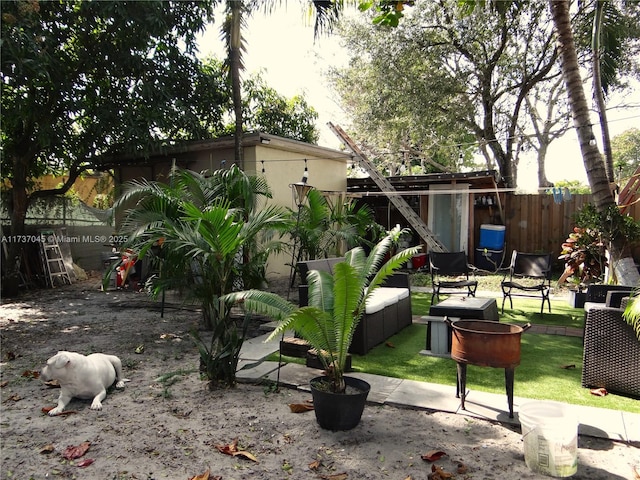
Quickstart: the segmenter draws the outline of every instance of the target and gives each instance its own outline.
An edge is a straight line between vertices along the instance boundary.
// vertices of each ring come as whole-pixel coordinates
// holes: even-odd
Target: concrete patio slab
[[[640,448],[640,414],[635,414],[628,412],[621,412],[625,428],[625,432],[627,437],[627,442],[634,442]],[[639,454],[640,457],[640,451]]]
[[[418,381],[408,380],[403,380],[400,384],[388,397],[386,403],[390,405],[399,406],[406,406],[424,409],[435,410],[450,412],[457,412],[459,407],[459,400],[455,396],[455,387],[427,383]]]
[[[245,360],[262,360],[273,352],[277,352],[279,347],[279,339],[275,339],[269,342],[265,342],[269,334],[267,333],[257,337],[245,340],[241,348],[240,355],[240,359]]]
[[[371,385],[371,389],[367,399],[368,403],[385,404],[388,398],[398,387],[403,381],[402,379],[393,378],[370,374],[353,372],[348,374],[349,376],[363,380],[367,382]]]
[[[238,381],[247,382],[257,381],[267,376],[275,370],[277,370],[278,362],[266,362],[241,360],[238,364],[238,370],[236,373],[236,377]]]
[[[460,409],[460,399],[455,397],[455,387],[354,372],[347,375],[363,379],[372,385],[368,399],[370,403],[456,413],[517,426],[519,425],[518,411],[521,405],[535,400],[518,397],[514,398],[514,419],[508,418],[508,407],[506,394],[494,394],[477,391],[467,391],[466,410]],[[578,430],[580,435],[593,436],[640,445],[640,414],[590,407],[571,405],[576,409],[579,425]],[[278,362],[264,361],[267,356],[278,351],[280,339],[265,343],[268,333],[259,337],[245,341],[241,350],[238,375],[238,380],[244,382],[255,382],[265,379],[275,383],[278,378]],[[280,370],[280,385],[308,392],[310,379],[323,374],[321,370],[309,368],[304,365],[289,363],[282,366]]]
[[[309,381],[315,377],[322,375],[322,371],[320,370],[309,368],[304,365],[289,363],[282,366],[280,370],[280,385],[292,388],[309,391]],[[274,363],[276,367],[267,377],[268,380],[275,382],[277,381],[277,362],[269,362]]]

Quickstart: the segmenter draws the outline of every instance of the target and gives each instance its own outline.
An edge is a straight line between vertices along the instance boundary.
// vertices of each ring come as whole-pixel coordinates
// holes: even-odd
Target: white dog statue
[[[86,356],[75,352],[59,351],[55,356],[49,358],[40,375],[43,381],[58,380],[61,390],[56,407],[47,413],[51,416],[60,414],[72,398],[92,399],[91,410],[102,410],[102,400],[106,399],[107,390],[116,381],[116,388],[124,388],[126,379],[122,378],[122,368],[120,359],[116,356],[97,353]]]

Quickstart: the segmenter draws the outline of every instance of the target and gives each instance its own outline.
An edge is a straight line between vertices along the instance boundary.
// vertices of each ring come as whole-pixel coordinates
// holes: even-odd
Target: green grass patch
[[[527,398],[553,400],[574,404],[640,413],[640,402],[634,399],[612,394],[605,397],[597,397],[590,394],[588,389],[581,387],[582,357],[582,339],[573,337],[524,333],[521,342],[521,362],[515,372],[514,395]],[[456,382],[456,363],[451,359],[427,356],[418,353],[426,347],[426,326],[414,324],[404,329],[388,341],[394,348],[383,344],[376,347],[364,356],[354,355],[353,365],[354,371],[452,386],[453,394]],[[469,365],[467,369],[467,388],[475,390],[506,395],[503,369],[484,367]],[[575,368],[562,368],[574,364]]]
[[[507,299],[503,315],[501,307],[502,299],[496,297],[500,319],[501,322],[518,324],[522,325],[527,323],[566,327],[583,328],[584,324],[584,310],[571,307],[568,302],[562,299],[551,301],[551,314],[546,307],[543,315],[540,315],[540,309],[541,301],[537,299],[515,297],[513,301],[513,309],[509,308],[509,304]],[[422,292],[412,292],[412,309],[413,315],[428,315],[431,304],[431,294]]]
[[[581,387],[582,359],[583,348],[582,338],[557,335],[535,334],[524,332],[521,342],[521,362],[515,372],[514,395],[527,398],[558,401],[580,405],[640,413],[640,402],[635,399],[613,394],[602,397],[591,395],[588,389]],[[426,349],[426,326],[414,324],[406,328],[388,340],[393,348],[383,344],[376,347],[365,356],[353,355],[354,371],[412,380],[422,381],[451,386],[455,395],[456,365],[452,359],[420,355],[420,351]],[[540,300],[515,297],[513,310],[506,305],[504,314],[500,314],[500,322],[522,324],[528,323],[583,328],[584,310],[570,307],[565,300],[552,300],[552,313],[539,314]],[[467,388],[474,390],[505,395],[504,369],[492,368],[469,365],[467,371]],[[431,293],[413,292],[412,297],[413,315],[429,315]],[[283,356],[283,362],[305,363],[304,359]],[[269,356],[270,361],[278,361],[278,353]],[[501,299],[497,298],[499,310]],[[563,368],[572,365],[576,368]]]

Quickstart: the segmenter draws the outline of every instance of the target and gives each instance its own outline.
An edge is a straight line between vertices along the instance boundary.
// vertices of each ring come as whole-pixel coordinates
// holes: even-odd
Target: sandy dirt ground
[[[360,425],[348,432],[332,432],[319,429],[313,412],[293,413],[288,405],[310,401],[309,393],[282,388],[278,393],[269,385],[241,384],[230,390],[210,391],[198,375],[198,354],[188,332],[200,326],[200,314],[194,309],[177,308],[177,304],[168,305],[162,318],[159,305],[142,294],[128,291],[100,292],[97,277],[70,286],[27,292],[15,299],[4,299],[0,307],[1,358],[0,479],[186,479],[199,478],[244,479],[388,479],[397,480],[438,478],[471,479],[528,479],[549,478],[534,473],[525,465],[521,435],[517,428],[447,413],[367,405]],[[73,400],[67,408],[75,413],[53,417],[46,416],[41,409],[55,405],[59,390],[35,377],[48,358],[60,350],[112,353],[121,358],[128,383],[124,390],[111,390],[100,411],[89,410],[90,401]],[[633,479],[640,459],[638,446],[579,436],[577,479]],[[433,463],[421,457],[436,450],[447,454]],[[89,448],[83,455],[69,461],[64,453],[81,453],[78,448],[87,442]],[[242,454],[233,456],[220,452],[234,445]],[[441,467],[443,475],[437,478],[432,471]]]

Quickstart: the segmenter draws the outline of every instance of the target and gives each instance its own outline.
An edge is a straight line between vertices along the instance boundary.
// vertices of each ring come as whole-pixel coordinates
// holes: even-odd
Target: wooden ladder
[[[425,223],[422,219],[411,207],[386,178],[380,174],[376,167],[366,156],[342,128],[329,122],[328,125],[333,132],[351,151],[379,188],[389,199],[393,204],[401,213],[413,229],[428,246],[431,251],[442,252],[447,252],[447,248],[438,240],[434,233],[430,231]]]
[[[43,266],[43,271],[46,277],[46,281],[52,289],[55,285],[56,279],[59,279],[64,284],[68,282],[70,286],[72,283],[64,261],[64,259],[54,231],[40,231],[40,240],[41,258]]]
[[[618,203],[620,211],[623,215],[628,210],[631,205],[637,201],[637,195],[640,188],[640,166],[638,166],[633,174],[625,186],[620,192],[618,196]]]

